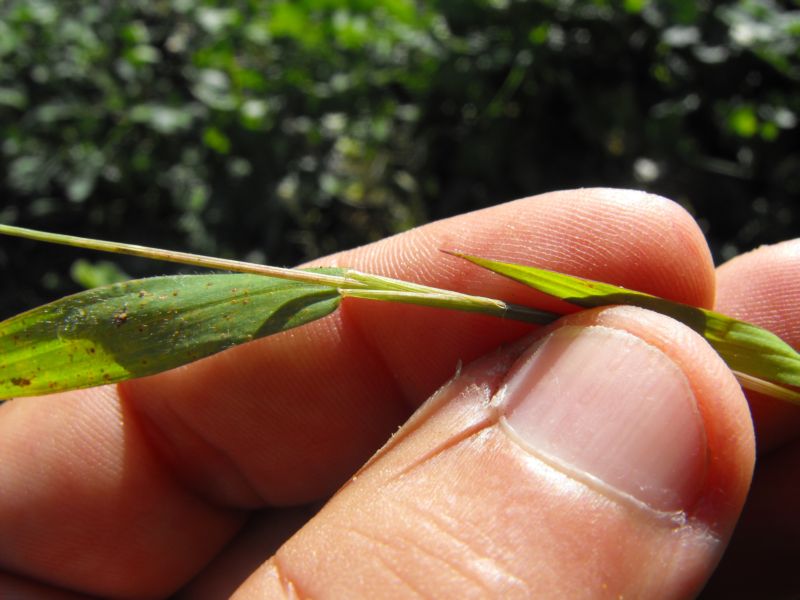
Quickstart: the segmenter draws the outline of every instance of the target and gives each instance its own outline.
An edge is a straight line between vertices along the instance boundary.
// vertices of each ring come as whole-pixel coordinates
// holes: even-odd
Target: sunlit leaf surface
[[[0,398],[26,396],[98,385],[156,373],[194,361],[238,344],[298,326],[325,316],[337,308],[341,298],[335,288],[248,274],[214,274],[158,277],[131,281],[95,289],[67,297],[16,316],[0,324]],[[339,274],[337,269],[325,269],[324,273]]]

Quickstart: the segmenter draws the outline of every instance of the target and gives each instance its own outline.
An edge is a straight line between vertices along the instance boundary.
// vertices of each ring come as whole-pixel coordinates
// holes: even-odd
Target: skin
[[[115,386],[9,402],[0,407],[0,594],[21,598],[159,598],[280,597],[284,595],[368,597],[394,590],[400,595],[481,596],[518,595],[687,597],[696,594],[710,576],[709,597],[745,590],[748,585],[778,593],[798,586],[788,562],[800,531],[790,482],[800,468],[800,410],[761,398],[751,398],[760,454],[751,489],[755,441],[749,408],[734,379],[703,340],[675,321],[644,311],[615,308],[570,315],[554,326],[600,324],[630,334],[657,348],[680,367],[692,387],[707,430],[711,472],[679,531],[666,527],[649,512],[628,509],[606,494],[569,479],[555,486],[553,469],[524,453],[481,406],[531,341],[547,332],[482,316],[348,299],[332,317],[163,374]],[[715,273],[704,238],[688,213],[665,199],[620,190],[583,190],[547,194],[434,223],[369,246],[322,259],[316,264],[342,266],[560,311],[565,306],[438,251],[441,247],[513,262],[523,262],[617,284],[699,306],[717,309],[769,327],[796,347],[800,342],[800,321],[793,310],[800,243],[789,242],[735,259]],[[451,380],[365,467],[366,462],[430,395]],[[735,527],[748,490],[751,498],[718,571],[715,566]],[[324,501],[347,484],[320,512]]]

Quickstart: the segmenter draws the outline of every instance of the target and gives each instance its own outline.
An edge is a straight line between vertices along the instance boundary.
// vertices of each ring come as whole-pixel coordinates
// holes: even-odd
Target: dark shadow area
[[[264,2],[221,6],[202,2],[85,4],[59,0],[9,0],[0,7],[0,221],[28,227],[285,265],[366,243],[429,221],[545,191],[596,185],[640,188],[673,198],[695,215],[719,261],[762,244],[797,236],[800,168],[798,39],[789,3],[592,1],[379,3]],[[119,277],[191,272],[180,267],[114,256],[117,269],[74,263],[81,257],[97,262],[101,256],[4,238],[0,242],[0,316],[6,316],[89,285]]]

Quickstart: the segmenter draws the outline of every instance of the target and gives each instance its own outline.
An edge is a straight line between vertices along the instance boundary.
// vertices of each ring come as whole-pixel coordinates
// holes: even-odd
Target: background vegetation
[[[385,236],[430,220],[552,189],[604,185],[645,188],[680,201],[697,216],[719,260],[762,243],[799,235],[800,143],[796,118],[800,109],[800,5],[799,1],[497,0],[125,0],[87,3],[76,0],[1,0],[0,5],[0,222],[287,265]],[[114,265],[74,263],[80,253],[3,238],[0,253],[5,292],[0,296],[0,317],[127,271],[134,276],[169,272],[170,266],[123,259]]]

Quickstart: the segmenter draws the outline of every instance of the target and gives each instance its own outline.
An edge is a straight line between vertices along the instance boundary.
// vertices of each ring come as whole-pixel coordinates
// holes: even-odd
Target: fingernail
[[[705,473],[706,445],[704,426],[693,392],[683,371],[661,350],[626,331],[600,326],[581,327],[565,325],[544,339],[519,360],[506,381],[500,400],[504,423],[514,438],[533,453],[575,477],[624,497],[632,498],[658,511],[672,512],[686,510],[699,495]]]

